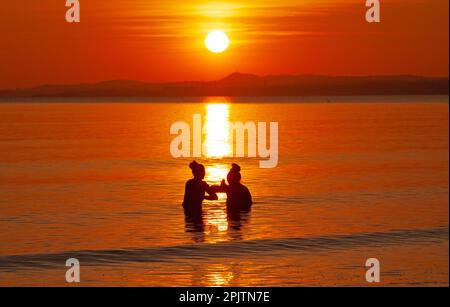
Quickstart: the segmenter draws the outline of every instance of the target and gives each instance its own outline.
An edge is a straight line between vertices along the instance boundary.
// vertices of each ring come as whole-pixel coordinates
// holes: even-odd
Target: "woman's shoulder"
[[[244,185],[241,184],[241,191],[245,193],[250,194],[250,190]]]
[[[249,190],[245,185],[241,184],[240,183],[240,188],[243,190],[249,191]]]
[[[206,188],[209,187],[209,184],[205,181],[202,180],[200,183],[201,186]]]
[[[186,183],[187,186],[193,185],[197,185],[203,187],[207,187],[209,186],[206,182],[202,180],[203,181],[199,181],[193,178],[189,180]]]
[[[192,179],[187,180],[186,185],[186,186],[190,186],[194,184],[195,183],[195,179],[192,178]]]

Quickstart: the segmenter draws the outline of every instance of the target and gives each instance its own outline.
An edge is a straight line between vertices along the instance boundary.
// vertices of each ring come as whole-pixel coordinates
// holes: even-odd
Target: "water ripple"
[[[154,262],[173,262],[191,260],[207,261],[212,258],[227,258],[248,257],[254,255],[272,255],[285,252],[302,252],[309,253],[340,250],[368,246],[386,246],[412,244],[423,244],[440,242],[448,239],[450,230],[446,227],[415,230],[398,230],[386,232],[360,233],[356,234],[312,237],[267,239],[226,242],[211,244],[196,244],[136,249],[94,250],[77,251],[48,254],[13,255],[0,257],[0,271],[12,271],[30,268],[51,268],[63,266],[68,258],[77,258],[84,265],[111,265],[127,263]]]

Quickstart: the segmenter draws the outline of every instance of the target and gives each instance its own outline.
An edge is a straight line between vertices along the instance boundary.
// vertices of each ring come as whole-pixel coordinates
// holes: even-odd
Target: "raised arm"
[[[208,195],[209,196],[205,196],[204,199],[209,200],[218,200],[217,192],[214,186],[209,186],[206,182],[205,184],[205,191]]]
[[[223,179],[220,186],[215,185],[211,186],[210,185],[210,189],[215,193],[226,193],[228,186],[228,184],[227,186],[225,182]]]

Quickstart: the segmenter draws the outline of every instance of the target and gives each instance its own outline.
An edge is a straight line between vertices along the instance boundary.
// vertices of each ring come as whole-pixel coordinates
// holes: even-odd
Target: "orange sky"
[[[81,0],[81,24],[68,24],[65,20],[65,0],[16,0],[0,2],[0,88],[24,87],[43,84],[91,82],[114,79],[130,79],[150,81],[207,80],[217,79],[236,71],[263,75],[272,74],[300,74],[353,75],[384,74],[415,74],[431,76],[448,76],[449,70],[448,0],[382,0],[382,24],[368,24],[365,20],[365,0],[244,0],[238,1],[160,0]],[[231,40],[231,47],[223,54],[211,54],[203,45],[204,36],[212,29],[220,29],[227,32]]]

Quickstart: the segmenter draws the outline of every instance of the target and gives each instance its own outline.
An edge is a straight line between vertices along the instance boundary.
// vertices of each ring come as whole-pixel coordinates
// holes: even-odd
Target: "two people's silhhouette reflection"
[[[194,177],[186,182],[183,206],[186,218],[186,230],[190,232],[204,232],[203,214],[202,205],[204,200],[218,200],[217,193],[226,193],[227,197],[226,205],[227,217],[230,227],[236,230],[240,229],[243,223],[247,220],[252,204],[252,198],[249,189],[241,183],[240,165],[232,164],[232,167],[227,176],[228,185],[223,179],[220,186],[210,186],[204,181],[205,173],[205,166],[194,161],[189,164]]]

